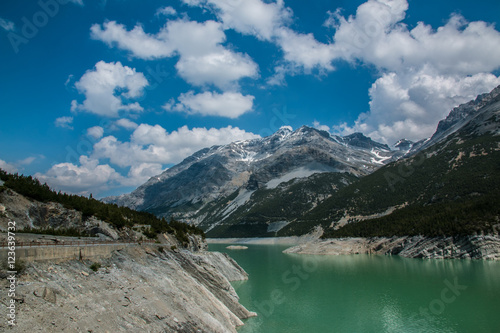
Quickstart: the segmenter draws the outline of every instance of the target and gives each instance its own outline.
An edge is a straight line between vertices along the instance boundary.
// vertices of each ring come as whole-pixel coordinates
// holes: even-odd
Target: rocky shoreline
[[[388,238],[384,237],[366,238],[346,238],[319,240],[299,245],[286,249],[284,253],[324,255],[378,254],[383,255],[397,255],[410,258],[439,259],[475,259],[500,260],[500,237],[497,235],[478,235],[476,236],[450,237],[440,237],[430,238],[421,236],[405,237],[394,237]]]
[[[0,248],[1,257],[5,259],[0,268],[0,312],[7,314],[12,299],[15,303],[16,325],[9,328],[7,320],[0,321],[0,331],[25,332],[195,332],[236,333],[236,327],[243,324],[242,319],[257,315],[239,304],[238,296],[229,281],[247,280],[247,274],[235,261],[225,254],[205,251],[208,245],[202,237],[190,234],[186,235],[188,242],[179,240],[174,234],[160,234],[155,243],[144,243],[145,236],[142,232],[147,226],[119,229],[94,217],[84,218],[81,212],[66,208],[58,203],[31,200],[9,189],[3,189],[0,193],[0,240],[5,241],[10,220],[15,222],[17,244],[50,245],[51,253],[62,252],[52,258],[42,255],[36,246],[29,261],[20,247],[17,252],[17,262],[23,271],[16,278],[14,296],[8,277],[10,276],[6,268],[7,248]],[[33,230],[50,228],[55,229],[73,229],[97,237],[74,237],[18,233],[27,228]],[[68,253],[66,243],[78,242],[78,247],[92,248],[94,255],[80,253],[80,259]],[[130,245],[117,249],[100,245],[98,241],[131,241]],[[94,241],[98,243],[89,247],[82,244]]]
[[[233,260],[223,253],[201,251],[196,253],[186,250],[166,250],[157,245],[137,247],[129,247],[114,253],[111,258],[102,260],[92,269],[93,262],[72,260],[58,263],[40,261],[27,264],[25,271],[18,279],[16,290],[16,325],[8,331],[14,332],[202,332],[235,333],[237,326],[243,325],[242,319],[256,315],[239,304],[237,295],[229,281],[246,280],[248,274]],[[8,300],[7,278],[0,281],[0,300]],[[7,321],[0,321],[0,332],[8,330]],[[8,313],[5,302],[0,301],[1,313]]]

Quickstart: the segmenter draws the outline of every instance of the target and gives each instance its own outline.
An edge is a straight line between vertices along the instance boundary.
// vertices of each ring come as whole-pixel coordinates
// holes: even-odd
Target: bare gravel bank
[[[494,236],[481,236],[447,237],[426,238],[422,236],[385,238],[381,237],[373,238],[347,238],[319,240],[299,245],[286,249],[284,253],[327,255],[373,254],[396,255],[412,258],[443,259],[477,259],[500,260],[500,238],[498,235]]]
[[[247,279],[247,273],[225,254],[212,252],[166,251],[155,246],[131,247],[115,252],[112,257],[101,261],[101,267],[95,272],[90,269],[91,262],[73,260],[60,263],[40,262],[30,263],[18,281],[16,288],[16,326],[8,330],[6,320],[0,320],[0,331],[23,332],[219,332],[236,332],[236,327],[243,324],[241,319],[256,315],[239,304],[237,295],[229,281]],[[9,298],[6,277],[2,276],[0,283],[0,312],[6,314]]]

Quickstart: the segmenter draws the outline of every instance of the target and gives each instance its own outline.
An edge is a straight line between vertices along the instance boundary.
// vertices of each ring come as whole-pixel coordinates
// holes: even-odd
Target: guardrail
[[[15,242],[15,248],[22,247],[31,247],[54,246],[86,246],[111,245],[134,244],[141,244],[145,243],[150,244],[157,242],[154,240],[145,240],[141,241],[70,241],[48,242]],[[5,241],[0,243],[0,248],[5,248],[9,247],[9,242]]]

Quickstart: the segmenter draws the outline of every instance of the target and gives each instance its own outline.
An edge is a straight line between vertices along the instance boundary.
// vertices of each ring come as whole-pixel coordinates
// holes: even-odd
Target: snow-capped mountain
[[[130,194],[104,199],[108,201],[153,213],[159,216],[173,216],[200,226],[211,236],[258,236],[303,234],[319,223],[326,227],[332,223],[331,217],[344,214],[346,209],[359,207],[357,214],[371,212],[378,214],[413,201],[420,203],[427,194],[435,201],[434,193],[437,185],[441,186],[441,179],[464,171],[458,167],[460,161],[471,159],[471,164],[479,160],[477,156],[485,156],[483,164],[489,164],[497,150],[495,144],[499,134],[500,112],[500,86],[490,93],[481,95],[477,99],[452,110],[447,118],[440,122],[434,135],[430,138],[414,142],[403,139],[395,143],[393,147],[378,143],[359,133],[343,137],[331,135],[327,132],[304,126],[294,131],[290,126],[283,127],[271,136],[203,149],[145,183]],[[424,161],[425,165],[440,162],[439,166],[433,165],[419,168],[423,175],[407,178],[414,168],[411,162],[418,152],[423,152],[425,156],[435,156]],[[389,192],[386,177],[388,173],[400,182],[409,185],[398,192]],[[411,165],[401,176],[400,164]],[[492,137],[472,144],[472,139]],[[460,174],[456,183],[465,178]],[[419,188],[416,199],[412,195]],[[472,145],[468,149],[451,147],[462,147]],[[425,180],[435,182],[426,185]],[[454,191],[448,190],[445,196]]]
[[[361,133],[353,133],[353,134],[343,137],[341,140],[347,144],[351,146],[356,147],[367,149],[373,149],[390,150],[389,146],[388,145],[379,143],[372,140],[372,139],[365,136]]]
[[[159,175],[151,179],[131,193],[116,197],[105,198],[105,201],[151,212],[161,216],[180,215],[186,219],[195,215],[209,203],[227,196],[240,189],[251,191],[276,188],[280,184],[296,178],[303,179],[317,173],[333,172],[346,173],[359,177],[370,173],[391,160],[398,151],[391,151],[388,146],[375,142],[359,133],[344,137],[332,136],[327,132],[304,126],[294,131],[288,126],[284,126],[272,135],[261,139],[234,142],[223,146],[215,146],[201,150]],[[201,222],[204,218],[198,218],[197,223]]]
[[[402,141],[396,146],[404,145],[403,151],[410,150],[404,157],[379,169],[373,173],[338,191],[311,211],[292,221],[279,235],[294,234],[295,230],[308,231],[321,224],[327,237],[417,235],[435,236],[450,235],[466,235],[484,233],[498,233],[500,217],[500,175],[499,171],[500,159],[500,85],[490,93],[481,95],[476,99],[453,109],[447,118],[440,122],[435,133],[431,138],[409,145]]]

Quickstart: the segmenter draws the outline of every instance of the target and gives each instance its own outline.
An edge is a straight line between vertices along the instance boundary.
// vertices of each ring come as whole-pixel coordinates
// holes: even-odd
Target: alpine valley
[[[453,109],[445,120],[441,121],[432,137],[415,143],[404,139],[390,147],[374,141],[359,133],[341,137],[306,126],[294,130],[285,126],[269,137],[232,143],[200,150],[177,165],[150,179],[130,194],[105,198],[104,201],[152,213],[161,217],[174,217],[198,226],[210,237],[261,237],[303,235],[321,226],[326,237],[433,236],[471,235],[481,233],[498,233],[500,208],[500,86],[492,91]]]

